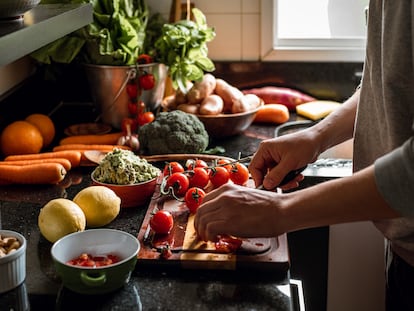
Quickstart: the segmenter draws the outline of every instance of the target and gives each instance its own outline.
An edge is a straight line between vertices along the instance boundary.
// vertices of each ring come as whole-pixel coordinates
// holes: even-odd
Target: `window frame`
[[[277,24],[274,18],[274,9],[277,5],[277,0],[261,0],[261,61],[296,61],[331,62],[363,62],[365,57],[365,47],[366,39],[351,38],[337,39],[274,39],[277,32]]]

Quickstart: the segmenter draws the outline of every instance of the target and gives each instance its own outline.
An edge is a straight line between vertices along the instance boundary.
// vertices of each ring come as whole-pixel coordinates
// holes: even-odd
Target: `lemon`
[[[98,227],[106,225],[116,218],[120,211],[121,200],[114,191],[104,186],[90,186],[77,193],[73,200],[83,211],[86,217],[86,222],[88,227]]]
[[[38,225],[41,233],[47,240],[53,243],[65,235],[75,232],[85,230],[86,224],[86,218],[81,208],[71,200],[62,198],[50,200],[41,210],[38,217]]]

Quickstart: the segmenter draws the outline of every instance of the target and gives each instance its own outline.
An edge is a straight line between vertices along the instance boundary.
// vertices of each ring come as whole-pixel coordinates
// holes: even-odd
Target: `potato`
[[[242,96],[243,98],[243,93],[238,89],[222,79],[216,79],[216,87],[214,92],[222,98],[224,103],[223,112],[228,113],[232,112],[232,107],[235,101],[239,100]]]
[[[256,95],[254,94],[246,94],[234,102],[232,106],[232,113],[239,113],[243,112],[250,111],[258,107],[260,104],[261,99]]]
[[[211,94],[204,99],[200,105],[199,114],[206,115],[216,115],[222,112],[223,111],[224,103],[222,98],[216,94]]]
[[[197,114],[199,113],[199,109],[200,105],[196,104],[182,103],[183,104],[179,104],[176,109],[179,110],[189,113],[193,114]]]
[[[181,104],[189,102],[188,101],[187,94],[189,90],[193,87],[193,83],[189,81],[187,81],[186,88],[186,93],[184,93],[180,90],[182,89],[178,89],[175,94],[175,105],[177,106]]]
[[[202,102],[204,98],[205,98],[213,93],[215,89],[216,85],[216,78],[211,74],[208,73],[204,75],[202,80],[194,83],[190,90],[188,91],[187,96],[188,102],[192,104],[198,104]]]

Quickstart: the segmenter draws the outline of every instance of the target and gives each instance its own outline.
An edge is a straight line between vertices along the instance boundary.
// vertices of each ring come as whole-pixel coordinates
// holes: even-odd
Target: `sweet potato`
[[[296,90],[284,87],[267,86],[265,87],[248,89],[241,91],[245,94],[255,94],[263,100],[265,104],[275,103],[284,105],[291,111],[295,111],[297,105],[305,103],[310,101],[314,101],[315,98]]]
[[[222,112],[223,111],[224,103],[222,98],[216,94],[211,94],[204,99],[200,105],[199,112],[199,114],[204,115],[216,115]]]
[[[229,84],[229,83],[222,79],[216,79],[216,86],[214,92],[218,95],[223,99],[224,106],[223,111],[225,113],[231,113],[232,109],[233,103],[238,100],[243,96],[243,93],[237,88]]]
[[[202,102],[202,100],[214,92],[216,85],[216,79],[212,74],[206,73],[201,81],[196,81],[188,92],[187,95],[188,102],[192,104],[198,104]]]

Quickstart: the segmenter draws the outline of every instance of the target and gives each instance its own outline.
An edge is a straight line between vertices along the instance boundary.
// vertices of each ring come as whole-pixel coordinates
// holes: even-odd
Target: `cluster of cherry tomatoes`
[[[128,104],[128,111],[131,117],[125,118],[122,122],[121,127],[124,132],[127,132],[128,125],[132,133],[138,129],[138,127],[150,122],[152,122],[155,118],[154,114],[150,111],[146,111],[146,107],[144,102],[138,99],[140,93],[144,90],[150,90],[154,88],[156,81],[154,75],[143,70],[139,70],[134,78],[129,80],[126,86],[126,91],[129,99]],[[149,64],[153,62],[151,56],[143,54],[138,57],[137,62],[139,64]]]
[[[206,194],[206,188],[215,189],[225,184],[230,181],[239,185],[245,185],[249,178],[249,172],[247,167],[242,163],[225,159],[220,159],[216,161],[210,166],[203,160],[198,159],[196,160],[188,160],[184,167],[181,163],[173,161],[166,164],[163,170],[163,180],[160,191],[162,195],[172,195],[176,200],[184,201],[190,212],[194,214],[203,201]],[[169,211],[161,210],[155,213],[150,220],[150,225],[153,231],[158,234],[168,234],[173,227],[173,217]]]

